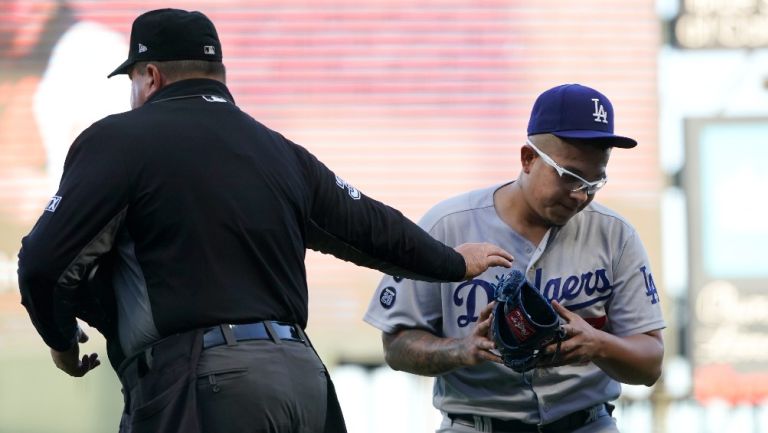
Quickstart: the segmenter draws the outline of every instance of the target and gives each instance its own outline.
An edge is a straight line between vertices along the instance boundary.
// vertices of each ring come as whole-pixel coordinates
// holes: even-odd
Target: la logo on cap
[[[592,98],[594,105],[595,110],[592,114],[595,118],[595,122],[600,122],[608,124],[607,118],[608,114],[604,107],[600,102],[598,98]]]
[[[612,103],[605,95],[594,89],[578,84],[563,84],[545,91],[537,97],[532,109],[527,131],[528,136],[543,134],[551,134],[561,139],[590,140],[612,147],[631,148],[638,144],[634,139],[614,134],[614,117],[615,113]]]

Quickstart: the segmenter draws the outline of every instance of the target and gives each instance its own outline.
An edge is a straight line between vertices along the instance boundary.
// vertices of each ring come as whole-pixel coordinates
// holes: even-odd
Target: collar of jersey
[[[216,80],[208,79],[196,79],[184,80],[172,83],[153,94],[146,102],[151,103],[197,96],[206,95],[219,96],[234,104],[234,99],[226,86],[222,83]]]

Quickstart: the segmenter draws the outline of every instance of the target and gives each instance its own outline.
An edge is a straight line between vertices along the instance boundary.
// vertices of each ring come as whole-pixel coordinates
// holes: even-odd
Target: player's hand
[[[101,364],[97,354],[93,353],[89,355],[84,355],[80,360],[79,351],[79,343],[84,343],[88,341],[89,337],[78,327],[78,342],[71,349],[61,352],[50,348],[52,358],[55,365],[64,372],[74,377],[81,377]]]
[[[490,351],[495,348],[495,343],[488,337],[492,319],[492,312],[496,301],[492,302],[481,311],[477,324],[471,334],[461,339],[459,354],[461,358],[461,364],[467,366],[473,366],[488,361],[500,363],[503,362],[500,356]]]
[[[594,359],[600,351],[601,341],[601,332],[593,327],[580,316],[572,312],[558,303],[554,299],[551,304],[555,310],[566,322],[563,326],[565,331],[566,339],[560,343],[560,350],[554,358],[551,357],[557,352],[557,342],[553,343],[544,348],[547,355],[544,359],[550,360],[543,366],[559,366],[572,364],[581,365],[586,364]]]
[[[488,243],[465,243],[454,248],[463,256],[465,261],[466,267],[465,279],[469,279],[481,274],[490,267],[495,266],[511,267],[511,263],[514,259],[512,255],[503,249],[495,245]]]

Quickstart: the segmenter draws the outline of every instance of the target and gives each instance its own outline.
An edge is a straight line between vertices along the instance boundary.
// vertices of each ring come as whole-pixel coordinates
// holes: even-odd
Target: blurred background
[[[168,6],[203,11],[218,25],[230,87],[241,109],[309,149],[352,185],[417,220],[434,204],[457,193],[516,178],[530,108],[537,94],[560,83],[577,82],[597,88],[613,100],[617,132],[638,139],[638,148],[613,152],[608,172],[610,180],[597,199],[625,216],[637,227],[649,252],[667,320],[664,377],[653,387],[626,387],[615,414],[623,433],[706,432],[768,432],[768,263],[765,189],[768,185],[768,9],[767,0],[552,0],[540,1],[462,0],[247,0],[192,1],[0,0],[0,433],[116,432],[122,401],[118,382],[108,364],[79,380],[57,371],[19,302],[15,265],[21,237],[29,231],[56,188],[67,149],[78,133],[102,116],[129,109],[129,80],[123,75],[107,81],[106,75],[126,58],[131,21],[145,10]],[[431,405],[431,379],[389,370],[383,363],[380,333],[361,319],[381,275],[311,251],[307,260],[310,295],[310,318],[308,331],[336,381],[350,433],[435,431],[440,415]],[[94,330],[85,349],[106,356],[103,342]]]

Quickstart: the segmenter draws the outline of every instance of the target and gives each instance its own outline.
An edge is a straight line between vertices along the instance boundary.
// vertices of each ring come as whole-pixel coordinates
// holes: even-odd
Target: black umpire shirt
[[[224,323],[243,323],[271,319],[306,325],[308,297],[304,261],[307,246],[363,265],[427,280],[459,281],[464,277],[465,265],[460,254],[436,241],[396,210],[365,196],[331,172],[308,151],[256,121],[237,107],[225,85],[215,80],[193,79],[174,83],[155,93],[141,108],[104,118],[84,131],[70,147],[59,189],[30,233],[23,239],[19,260],[19,283],[22,299],[38,332],[50,347],[63,352],[76,344],[76,317],[85,284],[100,259],[110,254],[117,258],[109,279],[115,295],[116,332],[124,355],[134,354],[158,339],[181,331]]]

